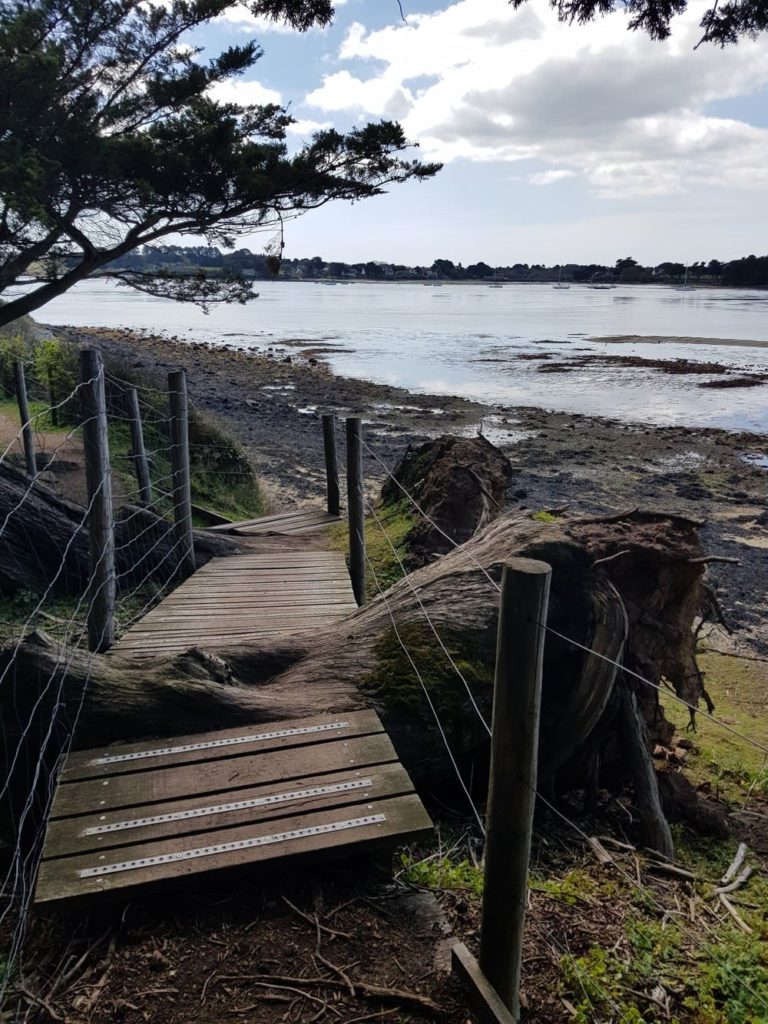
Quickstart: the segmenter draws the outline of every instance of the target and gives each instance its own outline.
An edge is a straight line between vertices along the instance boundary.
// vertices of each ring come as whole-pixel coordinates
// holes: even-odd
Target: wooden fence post
[[[138,392],[135,387],[130,387],[126,395],[126,406],[130,429],[132,456],[138,484],[140,502],[145,505],[151,505],[152,493],[150,476],[144,441],[139,403]]]
[[[30,420],[25,381],[24,366],[22,360],[15,360],[14,365],[14,370],[16,393],[21,423],[21,433],[27,473],[30,477],[34,477],[37,471],[36,466],[34,443],[34,438]]]
[[[80,352],[80,403],[83,419],[83,442],[89,507],[88,518],[90,563],[90,600],[87,619],[89,650],[100,652],[106,651],[114,641],[114,616],[116,592],[115,559],[112,500],[111,471],[109,459],[108,432],[103,364],[100,352],[94,349],[85,349]]]
[[[49,397],[50,413],[51,422],[53,426],[59,427],[59,413],[58,404],[56,400],[56,392],[53,380],[53,376],[50,368],[47,372],[47,381]]]
[[[544,632],[540,625],[546,622],[551,574],[551,566],[539,561],[521,558],[506,563],[502,578],[494,691],[490,779],[488,803],[480,956],[480,968],[516,1021],[519,1020],[519,986],[533,816],[535,805]]]
[[[322,420],[325,460],[327,483],[327,510],[330,515],[338,516],[340,512],[340,501],[338,468],[336,444],[336,417],[332,414],[323,414]]]
[[[349,534],[350,574],[353,590],[358,606],[365,605],[365,532],[362,460],[362,422],[359,417],[346,418],[347,470],[347,497]]]
[[[171,418],[171,459],[173,479],[174,512],[176,541],[181,546],[180,569],[186,575],[193,573],[196,569],[194,548],[191,499],[190,465],[188,431],[188,404],[185,370],[179,370],[168,373],[168,383]]]

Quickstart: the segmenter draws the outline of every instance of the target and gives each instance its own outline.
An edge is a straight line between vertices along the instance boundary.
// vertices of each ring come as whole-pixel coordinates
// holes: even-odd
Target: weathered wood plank
[[[177,882],[194,876],[198,878],[223,870],[321,851],[340,850],[354,845],[357,849],[386,842],[390,844],[406,834],[411,837],[428,832],[432,823],[415,793],[364,805],[365,815],[359,815],[358,819],[372,818],[371,823],[308,835],[304,833],[290,835],[298,830],[326,827],[356,819],[345,816],[345,809],[325,810],[295,818],[281,819],[279,833],[275,820],[219,832],[207,833],[202,844],[200,836],[188,835],[159,842],[83,856],[75,856],[43,861],[39,871],[35,898],[38,905],[49,905],[66,899],[100,896],[110,893],[122,896],[150,886]],[[131,861],[167,854],[173,859],[93,877],[80,877],[80,871],[124,863],[129,853]],[[256,846],[222,849],[221,844],[242,843],[277,836],[281,838]],[[183,857],[177,856],[202,849],[209,851],[205,856]]]
[[[296,779],[322,774],[342,767],[353,768],[396,761],[397,757],[388,736],[384,733],[317,744],[299,749],[293,748],[276,750],[268,754],[253,754],[223,759],[213,762],[207,761],[107,778],[89,779],[58,786],[50,816],[54,818],[91,813],[96,810],[123,808],[143,804],[157,803],[194,795],[208,794],[227,789],[237,789],[281,780]]]
[[[221,614],[205,613],[199,615],[200,626],[215,633],[228,632],[229,623],[242,629],[249,627],[278,629],[285,625],[294,626],[306,622],[312,625],[318,624],[314,620],[322,620],[322,624],[336,622],[340,617],[338,609],[321,606],[306,605],[298,608],[247,610],[236,613],[222,605]],[[140,621],[141,628],[135,630],[135,636],[144,633],[181,631],[185,633],[192,632],[196,627],[194,623],[195,616],[191,609],[189,612],[167,613],[152,618],[146,617]]]
[[[150,739],[135,743],[118,743],[98,749],[70,753],[60,776],[61,783],[70,783],[82,780],[184,765],[202,761],[212,761],[256,752],[263,753],[294,747],[306,747],[332,740],[383,733],[383,726],[375,711],[367,709],[331,716],[327,714],[271,723],[259,723],[222,730],[178,736],[171,739]],[[105,765],[101,762],[104,757],[125,759]],[[160,749],[166,752],[150,757],[146,755]]]
[[[336,616],[314,617],[311,621],[303,617],[298,619],[275,620],[269,624],[262,624],[258,620],[233,623],[230,628],[224,624],[217,626],[186,626],[170,624],[158,624],[157,628],[148,628],[144,631],[137,631],[131,639],[161,642],[164,638],[171,641],[187,640],[191,643],[205,644],[214,641],[228,641],[233,638],[247,636],[259,632],[263,635],[274,635],[289,631],[293,633],[310,632],[332,624],[338,620]]]
[[[45,859],[152,842],[189,833],[197,834],[286,817],[296,817],[319,810],[354,805],[413,792],[412,782],[401,764],[395,762],[366,769],[343,770],[293,781],[281,781],[263,786],[191,797],[155,805],[141,805],[116,811],[50,821],[46,837],[44,855]],[[253,801],[273,801],[252,806]],[[336,792],[321,792],[335,786]],[[108,827],[114,831],[93,832]],[[195,816],[181,818],[180,813]]]
[[[229,526],[236,527],[258,523],[266,523],[280,521],[308,515],[319,514],[327,514],[323,509],[313,508],[300,508],[276,513],[271,513],[264,516],[239,521],[231,522]]]
[[[482,972],[478,963],[463,943],[457,942],[451,949],[453,970],[463,981],[467,989],[471,1005],[483,1024],[519,1024],[505,1005],[496,991]]]

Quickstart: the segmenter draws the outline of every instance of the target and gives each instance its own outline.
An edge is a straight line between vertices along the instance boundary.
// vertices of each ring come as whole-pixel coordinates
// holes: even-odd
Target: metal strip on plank
[[[373,785],[373,779],[366,778],[347,781],[343,783],[313,787],[249,799],[196,808],[141,818],[125,820],[105,825],[94,826],[84,829],[81,835],[86,836],[106,834],[124,830],[220,814],[233,811],[270,806],[312,797],[330,795],[367,788]]]
[[[90,868],[80,869],[77,874],[81,878],[101,878],[115,873],[173,863],[305,838],[376,824],[382,824],[386,819],[385,814],[374,814],[361,817],[339,821],[277,833],[166,854],[162,854]]]
[[[309,727],[299,727],[274,731],[180,745],[157,748],[149,750],[116,755],[109,755],[93,759],[88,763],[92,765],[106,765],[129,762],[159,756],[164,756],[201,750],[212,749],[268,740],[333,731],[346,728],[350,725],[346,720]]]

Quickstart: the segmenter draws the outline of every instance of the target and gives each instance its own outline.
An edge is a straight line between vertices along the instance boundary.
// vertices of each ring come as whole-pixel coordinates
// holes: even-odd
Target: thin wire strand
[[[445,645],[437,630],[400,557],[385,529],[373,506],[363,494],[364,502],[388,544],[403,574],[403,578],[416,599],[440,647],[465,688],[470,701],[479,719],[489,736],[491,735],[491,729],[476,701],[468,682]]]
[[[694,705],[682,698],[673,690],[655,683],[611,658],[559,632],[548,625],[540,624],[540,626],[567,642],[613,665],[640,682],[662,694],[667,695],[695,713],[701,715],[765,754],[768,754],[768,747],[735,729],[709,712]],[[500,587],[487,570],[476,558],[438,526],[394,475],[367,443],[363,439],[363,446],[384,469],[387,474],[412,503],[417,510],[431,526],[439,532],[454,548],[467,557],[483,572],[495,590],[500,591]]]
[[[386,606],[396,638],[412,667],[434,718],[444,745],[461,787],[468,801],[483,836],[485,836],[485,827],[459,769],[440,718],[419,670],[414,660],[402,638],[385,592],[381,588],[376,572],[366,551],[365,557],[376,587]]]

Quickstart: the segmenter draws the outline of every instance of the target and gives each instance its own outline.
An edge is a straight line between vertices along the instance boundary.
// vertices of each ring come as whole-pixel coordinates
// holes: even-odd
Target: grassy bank
[[[693,877],[682,880],[659,873],[641,850],[636,853],[607,844],[614,864],[602,865],[593,858],[577,834],[549,815],[540,817],[532,858],[530,905],[523,972],[523,994],[541,1022],[571,1019],[579,1024],[606,1020],[645,1024],[764,1024],[768,1019],[768,785],[765,755],[749,741],[768,746],[764,709],[768,700],[768,664],[704,651],[699,659],[720,719],[747,738],[739,737],[700,717],[685,772],[706,793],[718,796],[730,805],[732,834],[727,839],[703,836],[682,825],[672,825],[678,861]],[[477,940],[484,875],[466,835],[448,832],[431,847],[402,853],[400,871],[404,881],[436,891],[457,928]],[[754,870],[746,884],[728,897],[741,923],[728,914],[714,891],[742,841],[748,844],[747,862]],[[586,821],[575,808],[564,810],[588,833],[621,833],[622,823],[629,826],[626,807],[604,807],[602,820]],[[687,710],[676,705],[664,709],[683,732],[688,722]]]
[[[76,346],[51,339],[40,340],[30,329],[20,333],[0,335],[0,452],[9,448],[7,459],[13,464],[24,466],[17,439],[20,425],[13,373],[14,360],[21,359],[24,363],[40,480],[62,497],[85,507],[87,499],[79,408],[75,391],[78,377]],[[154,510],[170,523],[173,519],[169,408],[163,382],[140,375],[131,368],[111,360],[105,352],[109,444],[115,512],[139,500],[125,400],[126,387],[134,386],[138,389],[145,444],[152,482]],[[258,516],[265,508],[262,486],[244,450],[222,425],[193,407],[189,417],[190,473],[193,505],[233,520]],[[77,598],[46,599],[39,609],[40,596],[20,588],[0,599],[0,636],[15,636],[20,630],[37,627],[72,643],[78,643],[85,615],[85,603]],[[148,606],[159,586],[153,579],[152,585],[119,594],[116,613],[118,630],[133,621]],[[209,518],[201,512],[195,516],[197,526],[208,526]]]

